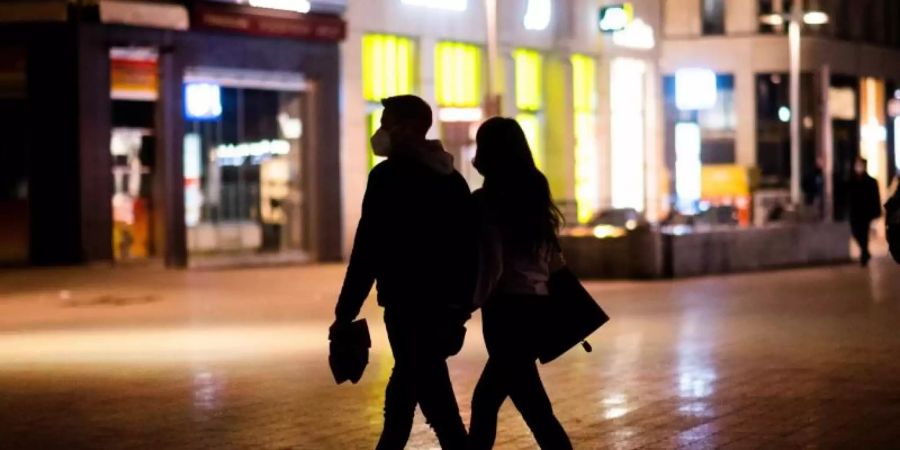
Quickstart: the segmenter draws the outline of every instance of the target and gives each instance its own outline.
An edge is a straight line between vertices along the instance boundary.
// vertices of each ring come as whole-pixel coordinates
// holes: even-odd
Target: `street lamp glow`
[[[787,106],[783,106],[779,108],[778,112],[778,116],[780,121],[786,123],[790,122],[791,116],[791,111]]]
[[[829,19],[828,15],[824,12],[820,11],[807,11],[803,16],[803,23],[810,25],[823,25],[828,23]]]
[[[766,25],[775,26],[779,26],[784,25],[785,21],[784,17],[780,14],[772,13],[774,14],[769,14],[763,15],[759,17],[760,22]]]

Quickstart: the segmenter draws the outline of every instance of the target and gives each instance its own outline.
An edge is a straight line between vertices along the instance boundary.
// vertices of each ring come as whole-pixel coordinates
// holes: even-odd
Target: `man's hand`
[[[342,320],[336,318],[329,328],[329,340],[333,340],[335,333],[351,325],[353,320],[346,321],[348,320]]]

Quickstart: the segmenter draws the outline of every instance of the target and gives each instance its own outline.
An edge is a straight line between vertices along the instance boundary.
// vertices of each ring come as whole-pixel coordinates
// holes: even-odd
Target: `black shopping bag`
[[[360,380],[368,363],[371,341],[366,320],[362,319],[349,324],[332,328],[329,333],[330,346],[329,357],[329,364],[336,383],[340,384],[348,380],[355,384]]]
[[[538,358],[543,365],[552,361],[583,341],[591,334],[609,321],[609,317],[594,300],[570,269],[564,268],[551,274],[548,285],[550,297],[537,320],[542,332],[537,342]]]

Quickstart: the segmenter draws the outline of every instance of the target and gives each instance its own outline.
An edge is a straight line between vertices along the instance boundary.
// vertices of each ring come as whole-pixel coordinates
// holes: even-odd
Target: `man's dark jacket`
[[[356,317],[373,284],[377,280],[378,303],[387,309],[408,314],[468,315],[472,301],[476,266],[476,248],[473,234],[471,197],[468,185],[459,173],[450,167],[441,171],[413,157],[398,155],[378,164],[370,173],[360,220],[349,265],[335,313],[339,321],[349,321]]]
[[[871,221],[881,216],[882,212],[882,207],[880,199],[879,187],[876,180],[867,174],[863,174],[853,178],[850,183],[849,190],[850,212],[850,221],[856,223],[863,223]]]

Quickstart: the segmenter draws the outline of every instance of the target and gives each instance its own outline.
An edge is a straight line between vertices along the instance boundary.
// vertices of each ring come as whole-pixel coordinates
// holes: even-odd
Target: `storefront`
[[[869,172],[887,192],[897,168],[894,153],[894,124],[890,106],[900,65],[895,35],[884,31],[891,20],[877,20],[873,17],[894,18],[898,11],[893,2],[880,3],[864,10],[848,6],[854,2],[808,2],[797,40],[790,39],[782,13],[790,11],[789,3],[778,1],[740,2],[714,1],[705,7],[689,0],[664,2],[664,37],[660,63],[665,74],[675,76],[680,69],[702,69],[720,76],[732,76],[733,116],[739,118],[728,131],[732,138],[734,162],[751,173],[753,224],[762,225],[772,219],[786,221],[847,220],[849,200],[847,189],[856,157],[866,157]],[[692,120],[685,120],[681,141],[670,130],[666,135],[667,155],[674,155],[674,146],[684,145],[690,150],[700,140],[701,158],[707,158],[707,126]],[[676,109],[667,107],[666,119],[669,130],[680,118]],[[695,175],[674,183],[697,187],[702,178]],[[792,87],[792,67],[799,83]],[[795,105],[791,100],[791,91],[799,95]],[[780,213],[789,210],[786,217]]]
[[[28,21],[2,26],[2,40],[23,47],[27,63],[27,100],[39,110],[53,110],[57,121],[25,117],[27,198],[33,206],[27,216],[31,237],[27,260],[38,265],[111,260],[119,262],[160,258],[171,266],[336,260],[340,258],[340,184],[338,91],[339,47],[345,28],[337,2],[312,3],[312,12],[274,10],[217,2],[191,2],[190,9],[176,4],[108,2],[83,9],[65,7],[53,23],[38,25]],[[60,156],[49,172],[45,175],[37,156]],[[38,124],[57,123],[57,134],[49,136]],[[67,72],[76,83],[54,83],[50,80]],[[58,108],[61,99],[70,99],[78,108]],[[71,52],[60,52],[59,46],[72,45]],[[59,61],[60,54],[70,55],[71,60]]]
[[[439,1],[375,0],[348,4],[347,16],[350,28],[342,50],[344,95],[342,133],[344,240],[346,253],[357,223],[367,172],[377,160],[366,142],[378,125],[381,97],[412,93],[423,97],[435,110],[435,124],[429,137],[440,138],[473,190],[483,182],[471,165],[476,127],[489,115],[498,113],[516,119],[525,131],[536,163],[548,177],[553,196],[571,224],[591,222],[600,212],[613,208],[633,208],[640,214],[657,215],[661,210],[660,175],[652,172],[662,170],[658,133],[659,104],[654,100],[657,94],[654,29],[660,9],[654,1],[628,2],[631,15],[618,32],[602,33],[598,21],[602,6],[592,2],[564,3],[541,0],[514,0],[498,2],[496,58],[492,65],[490,35],[483,2],[473,0]]]
[[[663,77],[663,89],[665,108],[666,162],[673,176],[670,187],[674,194],[672,205],[680,213],[693,215],[710,212],[708,219],[713,225],[730,224],[749,225],[751,214],[751,201],[749,189],[750,169],[737,164],[736,139],[737,113],[734,100],[735,78],[731,73],[717,73],[703,68],[685,68]]]

